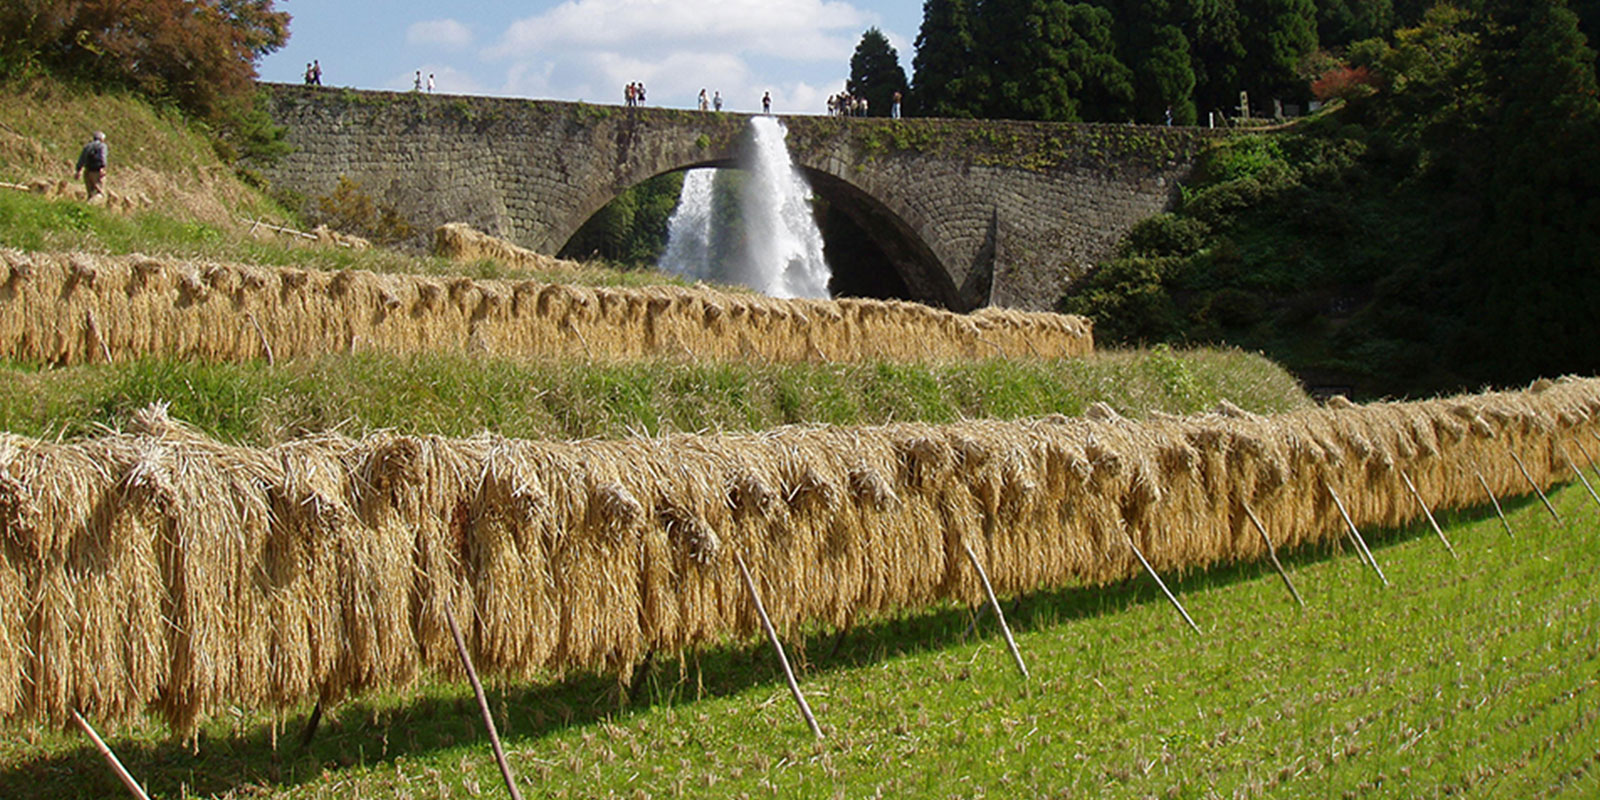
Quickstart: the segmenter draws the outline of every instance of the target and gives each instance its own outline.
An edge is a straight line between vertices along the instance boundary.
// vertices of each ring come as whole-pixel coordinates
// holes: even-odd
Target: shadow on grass
[[[403,700],[363,699],[328,711],[309,747],[299,746],[310,709],[289,716],[275,745],[270,726],[260,722],[232,732],[225,721],[206,726],[194,747],[179,741],[124,736],[110,743],[123,762],[154,797],[203,796],[291,787],[342,770],[387,763],[457,747],[487,747],[476,705],[467,686],[430,684]],[[676,663],[645,665],[631,705],[613,677],[587,674],[548,684],[489,688],[489,702],[508,749],[562,730],[655,708],[691,704],[703,698],[729,696],[756,686],[782,684],[781,673],[763,641],[688,654],[683,678]],[[793,659],[808,675],[853,669],[894,657],[931,651],[998,634],[986,610],[947,605],[885,618],[841,632],[812,631],[787,644]],[[1024,632],[1167,600],[1146,575],[1117,583],[1031,593],[1006,601],[1007,619],[1014,631]],[[125,791],[86,741],[75,750],[14,763],[0,770],[0,798],[113,797]],[[1163,578],[1178,596],[1276,576],[1269,561],[1227,565]],[[1426,524],[1362,533],[1374,549],[1434,535]],[[1350,555],[1333,546],[1311,546],[1279,554],[1286,569]],[[1440,523],[1457,526],[1494,517],[1489,508],[1448,512]],[[1503,501],[1508,516],[1537,501],[1519,498]]]

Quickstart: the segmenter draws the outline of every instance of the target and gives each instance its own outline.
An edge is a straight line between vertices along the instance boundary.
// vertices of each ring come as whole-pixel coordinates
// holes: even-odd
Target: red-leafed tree
[[[1378,86],[1378,78],[1365,66],[1352,67],[1345,65],[1340,65],[1327,71],[1311,83],[1311,90],[1314,97],[1324,102],[1334,98],[1347,100],[1371,94]]]
[[[209,121],[224,121],[252,105],[256,59],[281,47],[288,39],[289,14],[273,9],[274,0],[9,0],[0,6],[0,72],[17,75],[40,68],[97,82],[131,87],[157,98],[169,98],[194,115]]]

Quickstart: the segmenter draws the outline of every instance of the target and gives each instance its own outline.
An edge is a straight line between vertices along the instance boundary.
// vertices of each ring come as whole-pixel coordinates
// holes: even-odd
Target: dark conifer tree
[[[988,90],[983,107],[986,117],[1059,121],[1123,119],[1133,100],[1132,72],[1116,58],[1111,12],[1085,3],[1074,4],[1059,0],[984,0],[978,7],[976,30],[979,36],[978,68],[987,70]]]
[[[1393,0],[1317,0],[1317,33],[1320,46],[1327,48],[1339,48],[1356,40],[1387,37],[1395,27]]]
[[[878,28],[872,27],[864,33],[851,59],[850,77],[845,88],[852,97],[865,97],[870,115],[882,117],[890,115],[893,95],[897,92],[903,95],[908,92],[907,80],[896,51]]]
[[[1600,101],[1596,95],[1595,57],[1578,28],[1578,20],[1562,0],[1488,0],[1481,21],[1482,75],[1487,114],[1476,157],[1487,175],[1485,235],[1463,287],[1466,301],[1484,312],[1483,325],[1474,326],[1475,344],[1492,375],[1520,378],[1600,369],[1591,343],[1600,331],[1593,310],[1600,302],[1600,210]]]
[[[969,0],[924,0],[923,19],[915,45],[916,51],[913,61],[913,85],[908,102],[908,113],[924,116],[951,117],[973,117],[980,113],[972,101],[972,93],[968,86],[970,73],[977,69]]]
[[[1198,119],[1204,118],[1208,112],[1226,112],[1237,104],[1241,83],[1240,79],[1245,53],[1240,34],[1240,19],[1234,0],[1183,0],[1174,4],[1179,8],[1174,16],[1182,28],[1189,43],[1192,69],[1195,79],[1193,96]]]
[[[1252,106],[1269,109],[1273,99],[1288,100],[1298,99],[1307,93],[1305,82],[1297,75],[1302,60],[1317,48],[1316,10],[1311,0],[1237,0],[1240,40],[1244,54],[1238,89],[1250,91]]]

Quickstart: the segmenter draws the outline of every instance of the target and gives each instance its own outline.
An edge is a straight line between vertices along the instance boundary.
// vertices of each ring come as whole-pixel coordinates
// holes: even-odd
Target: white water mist
[[[713,185],[716,171],[711,169],[695,169],[686,172],[677,205],[669,219],[667,248],[658,265],[665,271],[698,280],[716,280],[718,276],[713,275],[711,258]]]
[[[762,116],[751,120],[753,145],[747,180],[742,183],[739,205],[744,231],[738,238],[713,229],[715,198],[713,171],[691,170],[686,177],[679,204],[669,222],[668,248],[660,263],[664,270],[694,278],[744,285],[775,298],[827,298],[830,271],[824,258],[822,237],[812,213],[810,188],[792,163],[784,141],[787,130],[774,118]],[[719,235],[742,246],[720,253],[715,241]]]

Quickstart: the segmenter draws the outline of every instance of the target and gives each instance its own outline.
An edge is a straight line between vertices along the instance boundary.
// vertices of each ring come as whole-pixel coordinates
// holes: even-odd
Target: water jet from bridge
[[[714,170],[692,170],[687,173],[677,207],[669,221],[668,247],[659,264],[665,271],[712,282],[743,285],[777,298],[827,298],[830,271],[823,254],[823,239],[812,212],[810,187],[791,161],[785,142],[785,128],[773,117],[752,118],[753,157],[743,180],[730,180],[720,188]],[[736,192],[738,214],[722,213],[717,193],[724,190]],[[740,226],[736,231],[726,229],[731,225]]]

